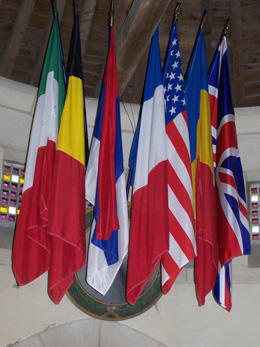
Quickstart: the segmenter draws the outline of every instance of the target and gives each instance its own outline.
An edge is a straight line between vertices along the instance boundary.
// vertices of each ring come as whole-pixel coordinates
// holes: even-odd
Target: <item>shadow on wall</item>
[[[148,336],[117,322],[109,322],[90,318],[60,325],[52,325],[44,330],[43,332],[37,333],[23,340],[20,340],[13,344],[8,344],[8,347],[55,347],[59,346],[94,347],[131,347],[135,346],[166,347],[165,345],[155,340]]]

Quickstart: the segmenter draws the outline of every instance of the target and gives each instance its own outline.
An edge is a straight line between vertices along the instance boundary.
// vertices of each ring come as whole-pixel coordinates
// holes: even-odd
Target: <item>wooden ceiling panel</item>
[[[255,106],[260,105],[260,6],[259,0],[184,0],[182,4],[182,10],[179,20],[178,33],[183,69],[185,73],[204,8],[208,10],[208,17],[205,27],[205,41],[207,56],[207,64],[209,65],[215,50],[225,22],[228,17],[232,18],[231,26],[227,36],[228,42],[230,73],[235,106]],[[115,0],[115,31],[117,55],[119,86],[122,100],[140,103],[143,89],[149,50],[152,35],[156,26],[160,21],[159,37],[161,57],[163,64],[172,24],[172,16],[177,0],[162,0],[157,2],[149,0]],[[51,0],[2,0],[0,4],[0,75],[37,86],[38,84],[52,23],[52,11]],[[111,0],[78,0],[83,59],[83,66],[86,96],[98,97],[100,90],[107,55],[109,31],[109,16]],[[65,61],[67,62],[73,22],[73,0],[57,0],[61,32]]]

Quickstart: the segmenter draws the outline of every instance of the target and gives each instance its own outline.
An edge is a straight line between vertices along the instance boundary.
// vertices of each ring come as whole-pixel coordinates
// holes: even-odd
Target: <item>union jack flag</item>
[[[217,221],[218,245],[218,255],[219,267],[217,280],[213,290],[213,294],[217,302],[224,308],[229,311],[232,305],[231,300],[231,260],[235,257],[242,255],[250,254],[251,250],[246,200],[242,168],[237,143],[237,137],[235,123],[235,115],[233,107],[228,66],[228,57],[226,37],[224,35],[221,40],[217,51],[213,59],[209,73],[209,86],[210,104],[212,119],[212,134],[215,172],[216,177]]]
[[[165,119],[166,127],[167,163],[168,185],[168,201],[169,223],[169,251],[162,256],[162,289],[164,293],[168,292],[183,267],[196,256],[196,246],[194,226],[193,197],[191,171],[190,146],[183,82],[183,78],[179,46],[177,36],[177,23],[175,20],[173,23],[170,41],[165,63],[163,82],[166,107]]]

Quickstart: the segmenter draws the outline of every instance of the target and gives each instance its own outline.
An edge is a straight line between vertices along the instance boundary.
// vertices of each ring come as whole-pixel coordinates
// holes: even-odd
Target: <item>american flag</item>
[[[215,161],[217,208],[218,214],[217,219],[218,249],[219,267],[217,280],[213,292],[215,298],[220,305],[230,312],[231,306],[231,261],[234,257],[251,253],[248,219],[246,204],[246,199],[242,168],[237,143],[237,139],[235,123],[235,115],[233,107],[228,66],[228,59],[226,38],[224,35],[221,40],[217,51],[213,59],[209,73],[209,87],[210,103],[212,118],[212,126],[213,148],[213,152],[215,148]]]
[[[166,109],[165,117],[166,129],[168,189],[169,236],[169,251],[162,256],[162,288],[164,293],[168,292],[183,267],[196,256],[196,245],[194,229],[193,195],[192,188],[190,148],[187,117],[185,103],[182,68],[178,41],[177,36],[177,23],[175,20],[173,23],[170,41],[165,63],[163,81]]]

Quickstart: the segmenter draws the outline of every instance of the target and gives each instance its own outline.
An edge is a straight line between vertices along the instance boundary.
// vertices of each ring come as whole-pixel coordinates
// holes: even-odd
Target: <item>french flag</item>
[[[169,250],[168,208],[167,183],[167,165],[166,144],[165,121],[165,110],[163,84],[159,45],[158,38],[158,27],[154,34],[151,47],[145,86],[141,117],[136,163],[132,202],[129,252],[127,282],[127,300],[129,304],[134,305],[142,292],[145,286],[161,259],[161,256]]]
[[[104,296],[114,281],[116,275],[120,268],[124,258],[128,251],[129,234],[128,229],[128,217],[125,180],[123,164],[123,158],[119,102],[115,46],[113,27],[111,27],[110,38],[110,45],[99,104],[88,164],[85,179],[86,199],[94,206],[94,219],[92,224],[88,254],[87,265],[87,283]]]

